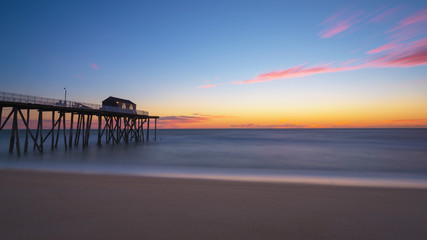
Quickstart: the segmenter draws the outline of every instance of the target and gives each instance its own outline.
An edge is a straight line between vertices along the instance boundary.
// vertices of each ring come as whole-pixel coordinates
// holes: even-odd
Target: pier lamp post
[[[64,87],[65,94],[64,105],[66,108],[66,103],[67,93],[67,89]]]

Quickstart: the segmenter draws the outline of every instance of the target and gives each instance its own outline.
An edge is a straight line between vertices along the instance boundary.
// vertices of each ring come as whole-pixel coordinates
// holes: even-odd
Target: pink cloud
[[[288,79],[308,76],[316,74],[338,72],[356,70],[366,68],[375,68],[398,67],[412,67],[416,66],[427,65],[427,40],[420,40],[409,43],[405,43],[405,47],[397,48],[388,48],[390,51],[383,55],[371,58],[364,58],[359,65],[350,66],[348,61],[338,66],[332,66],[331,64],[327,64],[318,66],[313,66],[307,67],[303,65],[296,66],[285,70],[279,70],[261,74],[252,79],[234,82],[234,84],[245,84],[265,82],[281,79]],[[383,52],[379,50],[375,52]]]
[[[163,128],[183,128],[187,127],[192,124],[206,122],[214,119],[223,118],[237,118],[233,116],[219,115],[209,115],[197,113],[195,113],[191,115],[169,116],[160,117],[161,121],[159,126]]]
[[[235,84],[245,84],[265,82],[281,79],[285,79],[298,78],[317,74],[326,73],[349,71],[367,68],[378,68],[411,67],[427,65],[427,36],[419,40],[414,37],[422,36],[426,30],[424,25],[420,26],[414,23],[427,22],[426,18],[427,11],[423,10],[399,22],[399,29],[395,30],[394,34],[398,33],[404,35],[405,31],[409,28],[412,34],[410,38],[404,38],[396,39],[365,53],[370,55],[363,58],[347,60],[339,64],[328,64],[307,66],[303,65],[294,66],[285,70],[278,70],[260,74],[252,79],[233,82]],[[348,28],[339,28],[339,23],[334,25],[336,29],[331,29],[323,33],[321,37],[331,37]],[[340,20],[342,12],[325,21],[325,23],[333,23]],[[358,16],[353,14],[353,17],[348,18],[345,22],[350,22]],[[409,42],[408,39],[417,39]],[[354,20],[355,23],[362,20]],[[417,25],[419,28],[412,28]]]
[[[427,64],[427,48],[423,49],[418,50],[420,51],[409,52],[411,53],[405,53],[397,56],[393,56],[385,60],[380,62],[380,66],[383,67],[411,67],[425,65]]]
[[[427,28],[425,25],[421,24],[416,24],[414,25],[410,25],[403,28],[397,29],[399,30],[388,31],[385,33],[392,33],[388,38],[392,40],[400,42],[410,40],[426,34],[427,32]]]
[[[202,117],[211,118],[209,119],[218,118],[237,118],[234,116],[218,115],[210,115],[197,113],[193,113],[193,115]]]
[[[320,33],[320,37],[323,38],[329,38],[334,36],[342,32],[350,27],[350,25],[346,23],[340,23],[336,25],[331,29],[326,30]]]
[[[391,43],[388,43],[379,47],[374,49],[367,52],[365,53],[369,54],[373,54],[389,50],[394,48],[398,46],[394,43],[390,42]]]
[[[360,61],[360,59],[349,59],[351,60],[347,60],[342,63],[344,65],[349,65],[354,63],[358,61]]]
[[[209,120],[217,118],[235,118],[234,116],[218,115],[209,115],[197,113],[192,114],[194,115],[189,115],[171,116],[167,116],[161,117],[162,121],[178,121],[182,123],[192,123]]]
[[[337,13],[325,20],[322,24],[323,25],[327,25],[326,29],[325,29],[318,34],[321,38],[330,38],[348,29],[352,26],[360,22],[362,20],[358,17],[361,15],[361,12],[349,13],[348,12],[344,10]]]
[[[391,30],[390,31],[390,32],[395,31],[408,26],[411,25],[419,23],[426,23],[427,21],[427,8],[426,8],[422,10],[421,10],[414,14],[400,21],[398,26]]]
[[[369,67],[411,67],[425,65],[427,64],[427,37],[419,40],[407,43],[402,43],[400,48],[395,48],[390,51],[385,55],[369,61],[365,65]]]
[[[164,121],[178,121],[182,123],[191,123],[198,122],[206,120],[210,120],[209,119],[208,117],[192,116],[187,116],[183,115],[181,116],[166,116],[161,118],[163,122]]]
[[[321,23],[323,24],[321,25],[325,25],[335,21],[340,20],[338,19],[348,11],[346,10],[342,10],[338,12],[329,17]]]
[[[198,88],[211,88],[216,87],[216,84],[208,84],[206,85],[205,85],[197,87]]]
[[[233,82],[236,84],[244,84],[264,82],[269,82],[273,80],[284,79],[296,78],[303,77],[316,74],[336,72],[354,70],[362,67],[361,66],[349,67],[345,66],[341,67],[333,67],[328,64],[327,65],[315,66],[310,67],[298,66],[281,71],[275,71],[262,74],[259,75],[253,79],[242,81]]]
[[[162,120],[158,122],[159,128],[180,128],[185,127],[185,125],[207,121],[210,119],[206,117],[192,116],[187,116],[183,115],[181,116],[166,116],[159,118]]]
[[[371,22],[380,22],[384,20],[392,15],[401,9],[403,9],[400,7],[397,7],[390,9],[383,12],[374,17],[369,21]]]
[[[424,23],[427,22],[427,8],[425,9],[424,9],[403,20],[400,23],[402,28],[403,27],[412,24],[420,22]]]
[[[96,70],[100,69],[99,68],[99,66],[94,63],[90,63],[92,64],[89,64],[91,68],[95,69]]]

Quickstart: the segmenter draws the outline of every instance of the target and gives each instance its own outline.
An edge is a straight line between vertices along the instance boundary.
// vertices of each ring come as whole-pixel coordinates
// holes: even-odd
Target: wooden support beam
[[[110,118],[110,141],[112,141],[113,146],[115,143],[115,137],[114,137],[115,135],[114,134],[116,126],[115,119],[112,115]]]
[[[110,118],[108,116],[104,116],[105,122],[104,128],[105,134],[105,138],[106,144],[109,144],[110,138]]]
[[[85,148],[87,144],[86,145],[87,135],[87,128],[89,121],[89,115],[87,115],[85,120],[85,124],[84,129],[82,132],[82,141],[83,139],[82,143],[83,148]]]
[[[116,131],[117,127],[117,121],[116,117],[112,116],[111,117],[111,139],[114,146],[116,143],[116,134],[115,136],[117,129]]]
[[[63,122],[63,133],[65,150],[67,151],[67,144],[66,129],[66,113],[64,112],[62,112],[63,118],[62,116]]]
[[[135,119],[133,118],[130,119],[129,133],[130,137],[129,135],[129,139],[131,142],[134,138],[136,143],[134,128],[135,128],[135,122],[134,124]]]
[[[130,118],[129,116],[129,141],[132,141],[134,138],[135,137],[134,132],[134,118]]]
[[[27,109],[27,119],[25,122],[25,118],[23,116],[21,110],[20,112],[22,120],[23,118],[24,124],[26,127],[26,133],[24,149],[24,153],[27,153],[28,151],[28,142],[29,128],[30,114],[30,109]]]
[[[137,131],[138,127],[138,120],[137,118],[133,118],[132,121],[132,129],[131,127],[132,133],[132,138],[135,139],[135,142],[139,142],[138,130]]]
[[[142,142],[145,142],[144,125],[144,124],[146,120],[145,119],[141,119],[141,136]]]
[[[106,119],[106,125],[108,122],[108,128],[106,134],[106,143],[109,144],[111,140],[112,136],[112,128],[113,122],[112,124],[113,120],[111,116],[107,118]]]
[[[15,128],[17,128],[17,119],[16,108],[14,108],[11,110],[13,113],[13,118],[11,134],[9,148],[9,153],[13,153],[13,151],[15,143],[15,135],[16,133]]]
[[[118,117],[120,118],[119,125],[119,129],[120,137],[118,139],[118,144],[123,137],[123,142],[124,140],[124,129],[122,129],[122,125],[125,125],[124,117]]]
[[[101,123],[101,126],[102,130],[100,136],[101,134],[101,145],[102,143],[102,137],[105,132],[106,134],[107,129],[106,131],[108,123],[107,120],[104,125],[104,126],[103,128]],[[102,120],[102,115],[101,117],[101,122]]]
[[[123,131],[121,128],[121,136],[123,137],[123,141],[126,143],[127,143],[127,138],[126,140],[127,134],[127,130],[126,117],[123,117],[123,123],[124,127],[123,125]]]
[[[57,148],[58,144],[59,137],[60,133],[61,125],[61,121],[62,115],[60,111],[58,121],[59,121],[57,131],[56,141],[55,144],[55,148]],[[52,133],[54,132],[53,130]]]
[[[130,130],[130,140],[132,141],[134,138],[136,143],[137,141],[136,137],[135,139],[136,136],[134,135],[136,135],[135,130],[135,118],[133,118],[131,119]]]
[[[155,118],[155,140],[157,140],[157,118]]]
[[[140,142],[139,134],[138,129],[139,131],[139,123],[138,118],[134,118],[133,121],[132,125],[133,125],[132,131],[133,137],[135,140],[135,142]]]
[[[14,117],[14,124],[17,126],[15,127],[16,145],[17,155],[19,156],[21,155],[21,151],[19,137],[19,132],[18,128],[19,128],[17,121],[18,121],[18,117],[17,114],[18,110],[15,110]]]
[[[127,145],[129,141],[128,123],[128,119],[127,117],[123,117],[124,129],[124,141]]]
[[[105,133],[105,143],[108,144],[109,130],[108,131],[109,127],[109,120],[107,116],[104,116],[105,124],[104,123],[104,128],[103,132]]]
[[[39,127],[40,125],[39,129],[40,133],[39,132],[40,136],[40,152],[43,152],[44,151],[43,146],[43,141],[44,143],[43,138],[43,114],[42,110],[39,110]]]
[[[146,120],[142,118],[141,121],[141,136],[142,142],[145,142],[144,126],[144,124]]]
[[[36,146],[39,151],[40,151],[40,148],[38,144],[37,143],[37,139],[35,138],[30,130],[29,125],[29,109],[27,109],[27,121],[25,121],[25,119],[20,109],[18,109],[19,112],[21,117],[24,122],[24,124],[26,127],[26,129],[33,141],[35,146]]]
[[[84,149],[85,145],[85,139],[84,135],[85,131],[85,116],[84,114],[80,114],[82,115],[82,123],[81,121],[82,125],[81,128],[82,142],[82,146]]]
[[[130,117],[126,117],[127,121],[127,142],[132,141],[132,137],[131,128],[132,127],[131,123],[132,119]]]
[[[147,121],[147,143],[149,140],[149,129],[150,119],[148,116]]]
[[[73,126],[74,112],[71,112],[70,123],[69,138],[69,148],[71,151],[72,147],[73,131]]]
[[[76,147],[78,146],[79,136],[81,124],[81,114],[78,114],[78,120],[76,128],[76,133],[75,137],[74,146]]]
[[[84,137],[86,138],[85,141],[85,145],[88,146],[89,139],[90,133],[91,128],[92,118],[93,115],[88,115],[87,118],[86,135],[85,133],[86,136]]]
[[[115,130],[117,127],[117,122],[115,117],[111,116],[110,119],[111,123],[110,124],[110,140],[112,140],[113,145],[115,145],[117,141],[115,135],[114,135],[116,130]]]
[[[121,136],[120,135],[120,126],[119,128],[121,121],[120,117],[116,117],[114,118],[115,120],[115,125],[114,129],[116,134],[115,136],[113,132],[113,136],[117,137],[115,139],[115,144],[117,144],[120,140]]]
[[[141,141],[141,136],[140,132],[141,126],[141,119],[139,118],[137,118],[137,127],[136,131],[137,133],[138,141]]]
[[[109,119],[109,123],[108,136],[108,144],[109,144],[112,138],[112,133],[113,123],[113,119],[110,115]]]
[[[122,139],[123,137],[123,141],[126,142],[127,140],[126,141],[127,130],[127,126],[126,117],[123,117],[122,122],[121,120],[121,125],[123,122],[123,130],[120,125],[120,135]]]
[[[52,130],[51,143],[51,151],[55,150],[54,149],[54,141],[55,137],[54,136],[55,120],[55,111],[52,111],[52,125],[51,132]],[[58,134],[59,136],[59,133]]]
[[[119,136],[117,137],[118,141],[118,144],[123,137],[124,140],[124,131],[122,129],[122,117],[119,117],[118,132]]]
[[[35,139],[33,143],[34,143],[33,146],[33,151],[35,150],[38,139],[39,134],[39,130],[40,124],[39,126],[40,117],[39,115],[37,126],[36,134]],[[40,146],[39,148],[38,146],[39,151],[41,150]]]
[[[12,116],[13,112],[14,111],[11,111],[8,116],[0,127],[0,130],[2,130],[8,121],[11,116]]]
[[[124,131],[125,129],[125,143],[128,144],[129,142],[130,128],[129,121],[130,121],[129,117],[123,117],[123,120],[125,124]]]
[[[45,142],[48,138],[50,135],[50,134],[54,134],[52,133],[56,130],[53,128],[56,127],[61,119],[60,118],[54,123],[54,127],[50,129],[49,131],[43,139],[43,142]]]
[[[102,118],[100,114],[98,114],[98,138],[97,145],[100,146],[101,146],[101,132]]]
[[[131,141],[132,141],[132,140],[134,137],[133,128],[134,126],[133,121],[134,119],[129,117],[128,120],[129,118],[128,123],[129,123],[128,126],[128,137],[129,139],[127,140]]]
[[[119,117],[119,121],[118,130],[120,137],[118,137],[118,144],[123,137],[123,142],[124,140],[124,129],[122,129],[122,127],[124,124],[124,117],[122,118],[123,117]]]
[[[119,124],[118,129],[119,127],[119,132],[118,143],[123,137],[123,141],[126,142],[127,142],[127,138],[129,130],[129,127],[127,127],[127,121],[124,116],[123,119],[123,120],[121,118],[120,116]],[[122,122],[123,122],[124,127],[122,130],[121,126]]]

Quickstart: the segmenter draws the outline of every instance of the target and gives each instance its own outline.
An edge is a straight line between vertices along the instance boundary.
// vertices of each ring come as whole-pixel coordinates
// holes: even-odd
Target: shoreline
[[[0,234],[6,239],[198,239],[346,239],[423,239],[427,234],[427,230],[424,224],[427,220],[427,191],[420,189],[332,186],[305,184],[250,182],[236,181],[110,175],[98,174],[57,173],[36,171],[0,170],[1,215],[0,220]]]
[[[315,171],[297,170],[283,171],[252,169],[239,169],[232,171],[225,169],[220,169],[210,168],[206,169],[200,168],[185,168],[181,169],[169,168],[152,168],[148,167],[141,171],[129,168],[106,168],[101,170],[96,167],[87,167],[83,169],[75,169],[71,167],[53,168],[31,166],[11,167],[0,166],[0,171],[13,171],[70,174],[100,175],[138,177],[178,179],[199,180],[226,181],[271,183],[280,184],[302,184],[326,186],[358,187],[379,188],[414,189],[423,189],[427,190],[427,177],[419,174],[409,174],[380,172],[359,174],[351,172]]]

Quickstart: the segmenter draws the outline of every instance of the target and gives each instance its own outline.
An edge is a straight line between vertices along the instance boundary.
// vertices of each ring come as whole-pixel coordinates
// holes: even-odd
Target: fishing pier
[[[104,138],[106,144],[113,144],[150,141],[150,120],[154,120],[154,140],[157,140],[157,124],[158,116],[150,116],[148,112],[136,109],[136,104],[128,100],[112,97],[105,99],[102,105],[63,100],[47,98],[4,92],[0,92],[0,133],[5,127],[11,125],[9,151],[12,154],[15,148],[19,157],[22,151],[27,154],[29,148],[42,153],[48,148],[53,152],[58,146],[58,141],[63,141],[64,150],[69,150],[80,145],[84,148],[88,147],[91,130],[97,129],[97,145],[101,147]],[[25,130],[25,139],[20,140],[20,129],[22,138]],[[24,142],[22,150],[21,146],[21,141]]]

